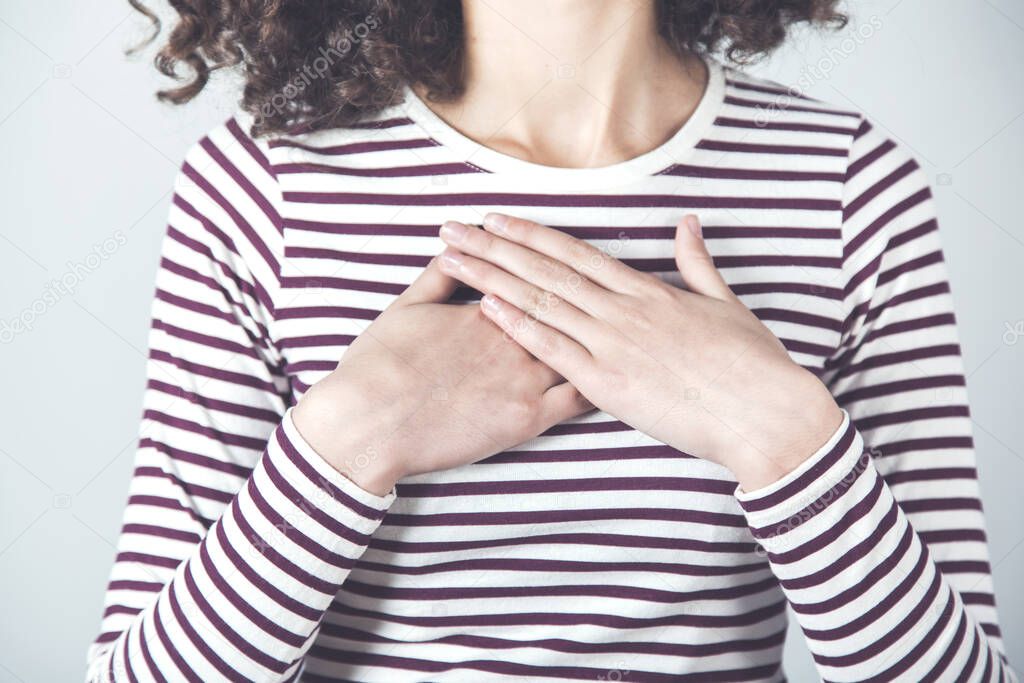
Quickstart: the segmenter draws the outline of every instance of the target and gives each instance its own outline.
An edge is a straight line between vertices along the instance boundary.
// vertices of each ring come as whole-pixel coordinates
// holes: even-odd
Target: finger
[[[508,358],[506,354],[510,351],[521,355],[530,360],[528,362],[531,368],[525,374],[529,377],[536,379],[536,386],[545,391],[566,381],[559,373],[535,358],[508,335],[501,335],[497,342],[481,357],[483,363],[494,363],[497,359]],[[493,324],[482,311],[480,307],[476,307],[480,315],[487,320],[488,324]],[[505,345],[512,345],[515,349],[510,349]]]
[[[541,398],[541,409],[545,423],[553,425],[594,410],[594,406],[579,391],[575,386],[567,382],[562,382],[548,389]]]
[[[596,247],[562,232],[527,220],[496,213],[489,213],[484,217],[483,226],[487,231],[557,260],[605,288],[614,291],[630,294],[637,291],[636,277],[639,273]]]
[[[593,342],[599,332],[598,324],[595,319],[553,293],[529,283],[489,262],[449,248],[440,257],[441,268],[451,276],[486,294],[493,294],[516,307],[527,315],[548,325],[585,345]]]
[[[406,306],[414,304],[431,303],[442,303],[447,301],[458,286],[458,281],[442,271],[437,256],[430,261],[425,269],[409,287],[393,302],[392,306]]]
[[[593,371],[593,359],[590,354],[582,345],[551,327],[529,317],[519,309],[489,293],[481,300],[481,311],[501,328],[513,340],[518,343],[540,361],[554,370],[567,380],[574,383],[574,378],[585,377]]]
[[[565,378],[556,371],[538,360],[534,359],[536,366],[536,370],[541,380],[542,385],[548,389],[566,382]],[[517,342],[508,338],[507,343],[514,344]]]
[[[443,224],[440,234],[444,241],[461,252],[491,263],[529,283],[554,294],[571,303],[581,310],[603,317],[610,314],[607,298],[608,290],[596,284],[562,262],[494,234],[453,221]],[[507,300],[522,308],[519,301]]]
[[[708,251],[703,237],[700,222],[695,215],[686,215],[677,227],[675,245],[675,260],[683,280],[687,287],[693,292],[724,300],[735,299],[734,295],[715,265],[712,257]]]

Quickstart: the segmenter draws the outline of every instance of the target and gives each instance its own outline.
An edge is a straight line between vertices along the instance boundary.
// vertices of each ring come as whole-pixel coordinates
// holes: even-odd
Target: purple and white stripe
[[[557,171],[520,162],[474,146],[412,100],[382,114],[379,124],[311,134],[294,139],[253,140],[241,115],[211,133],[190,152],[177,182],[154,300],[145,408],[135,470],[100,635],[90,651],[89,680],[479,681],[496,680],[779,681],[788,605],[795,613],[824,680],[1015,680],[1002,652],[979,497],[965,384],[934,204],[917,163],[859,115],[788,94],[783,88],[714,66],[707,95],[680,134],[650,154],[614,167]],[[684,211],[698,212],[717,265],[738,295],[780,338],[795,360],[821,376],[848,414],[843,426],[802,468],[764,491],[742,492],[726,470],[659,444],[604,413],[589,414],[473,466],[408,478],[386,499],[367,494],[327,466],[297,434],[287,408],[334,366],[347,347],[441,248],[436,229],[446,219],[476,222],[489,209],[510,212],[562,229],[675,284],[671,229]]]

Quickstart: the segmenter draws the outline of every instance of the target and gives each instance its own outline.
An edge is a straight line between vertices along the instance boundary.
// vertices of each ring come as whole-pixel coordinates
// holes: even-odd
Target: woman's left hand
[[[583,241],[529,221],[498,214],[487,215],[483,230],[450,221],[441,228],[441,236],[448,246],[440,259],[443,271],[485,293],[481,310],[515,341],[570,382],[596,407],[671,447],[728,467],[745,490],[752,491],[780,479],[826,443],[842,422],[842,412],[817,378],[791,360],[783,345],[731,291],[708,254],[696,216],[686,216],[677,227],[675,260],[688,291],[675,287],[650,274],[639,272]]]

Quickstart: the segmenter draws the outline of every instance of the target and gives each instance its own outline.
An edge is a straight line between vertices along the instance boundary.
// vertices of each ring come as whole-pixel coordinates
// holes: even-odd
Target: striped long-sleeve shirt
[[[177,182],[157,280],[141,437],[100,634],[90,652],[89,680],[479,681],[483,680],[778,681],[790,605],[824,680],[1011,680],[997,624],[962,363],[933,203],[925,176],[912,158],[860,115],[789,94],[782,88],[712,64],[706,94],[679,133],[649,153],[607,168],[559,169],[535,165],[477,145],[447,125],[412,94],[368,125],[273,139],[254,139],[242,114],[212,132],[189,152]],[[330,468],[297,433],[288,411],[305,390],[332,370],[346,348],[442,248],[436,230],[445,219],[475,223],[489,210],[521,215],[587,240],[633,266],[681,285],[673,259],[673,226],[688,211],[699,214],[713,259],[737,295],[779,337],[796,362],[818,374],[848,415],[839,431],[799,469],[765,490],[743,492],[727,470],[663,445],[602,412],[589,413],[477,464],[406,478],[386,498],[368,494]]]

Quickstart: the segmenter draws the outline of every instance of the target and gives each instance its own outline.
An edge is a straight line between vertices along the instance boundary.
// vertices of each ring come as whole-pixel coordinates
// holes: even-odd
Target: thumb
[[[440,270],[438,257],[434,257],[414,282],[395,300],[394,305],[404,306],[427,303],[442,303],[447,301],[458,286],[458,282]]]
[[[701,226],[697,217],[691,214],[684,217],[677,226],[675,242],[675,260],[685,285],[693,292],[720,299],[733,299],[734,295],[717,269],[703,239]]]

